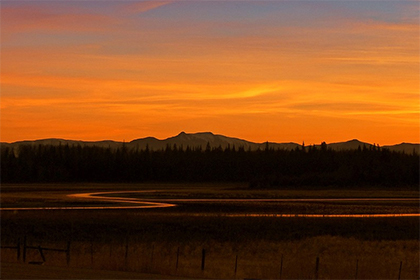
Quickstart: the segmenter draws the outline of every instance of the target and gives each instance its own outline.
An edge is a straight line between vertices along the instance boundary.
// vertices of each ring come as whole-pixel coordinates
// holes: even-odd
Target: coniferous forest
[[[8,148],[1,148],[1,182],[7,183],[85,182],[246,182],[252,188],[266,188],[332,186],[350,187],[355,186],[376,186],[399,187],[406,186],[419,187],[419,155],[394,152],[374,146],[369,148],[361,147],[355,150],[333,151],[324,142],[320,147],[310,146],[306,147],[302,146],[292,150],[276,150],[268,148],[255,151],[232,147],[222,148],[212,148],[208,145],[205,149],[199,148],[168,146],[162,150],[153,151],[148,149],[129,149],[125,146],[116,149],[97,147],[59,145],[20,146],[18,151]]]

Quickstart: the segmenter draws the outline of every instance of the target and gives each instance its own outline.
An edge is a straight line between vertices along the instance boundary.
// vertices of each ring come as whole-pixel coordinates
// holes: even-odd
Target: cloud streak
[[[101,32],[112,29],[112,26],[116,24],[118,20],[110,16],[98,14],[93,14],[77,11],[55,12],[48,9],[43,9],[37,6],[25,6],[21,7],[2,7],[1,11],[2,21],[2,35],[6,35],[8,37],[22,33],[37,32]]]
[[[212,131],[256,141],[341,141],[345,138],[355,138],[359,132],[367,142],[392,143],[389,132],[398,127],[406,128],[394,138],[403,141],[418,141],[419,29],[408,12],[394,11],[391,18],[371,8],[377,3],[356,4],[328,2],[308,5],[300,2],[265,2],[257,4],[252,2],[178,2],[142,1],[138,2],[108,2],[101,5],[92,2],[37,4],[33,2],[9,2],[2,7],[2,71],[1,88],[2,140],[20,140],[27,138],[83,136],[90,128],[89,137],[120,139],[138,138],[146,134],[165,138],[180,131]],[[323,135],[329,135],[330,139],[319,139]],[[53,135],[55,126],[60,135]]]
[[[158,1],[143,1],[131,3],[123,6],[121,10],[125,12],[137,14],[143,13],[148,11],[153,10],[158,8],[172,3],[174,1],[160,1],[156,0]]]

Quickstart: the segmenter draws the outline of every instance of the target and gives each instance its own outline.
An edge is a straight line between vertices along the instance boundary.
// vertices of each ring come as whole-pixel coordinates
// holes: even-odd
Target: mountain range
[[[160,140],[154,137],[149,137],[137,139],[130,142],[119,142],[110,140],[100,141],[83,141],[59,139],[54,138],[29,141],[20,141],[11,143],[1,142],[1,147],[7,147],[17,149],[22,145],[66,145],[97,146],[115,149],[124,145],[128,148],[145,149],[147,147],[151,150],[156,150],[165,149],[168,145],[172,147],[175,145],[179,148],[185,148],[188,146],[192,148],[196,148],[200,147],[204,150],[208,145],[212,148],[222,147],[223,149],[229,146],[237,148],[242,147],[246,150],[250,150],[265,149],[268,144],[268,148],[290,150],[303,146],[301,144],[293,143],[279,143],[271,142],[257,143],[235,138],[214,134],[210,132],[190,133],[181,132],[180,134],[166,139]],[[327,144],[328,148],[335,150],[350,150],[366,147],[372,147],[374,144],[362,142],[356,139],[344,142],[330,143]],[[392,151],[411,153],[419,153],[420,144],[404,143],[395,145],[383,146],[381,148],[386,148]],[[321,145],[314,145],[318,147]]]

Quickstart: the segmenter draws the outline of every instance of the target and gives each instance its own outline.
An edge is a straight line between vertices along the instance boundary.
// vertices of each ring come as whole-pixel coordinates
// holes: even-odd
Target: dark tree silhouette
[[[365,147],[346,151],[332,151],[325,142],[319,147],[303,145],[293,150],[275,150],[267,143],[264,150],[252,151],[243,147],[212,148],[208,142],[205,151],[199,147],[168,146],[162,150],[152,151],[147,147],[143,150],[136,148],[130,149],[125,145],[116,149],[96,147],[60,145],[61,146],[43,145],[35,146],[23,145],[17,150],[1,147],[1,182],[6,183],[31,182],[202,182],[248,182],[251,188],[271,188],[323,186],[331,185],[344,187],[363,186],[412,186],[417,188],[419,183],[419,154],[394,152],[376,146],[369,148]]]

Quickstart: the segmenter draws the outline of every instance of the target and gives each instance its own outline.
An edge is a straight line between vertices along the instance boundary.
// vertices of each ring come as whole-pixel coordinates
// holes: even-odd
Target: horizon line
[[[288,141],[280,142],[272,141],[254,142],[243,138],[239,138],[234,136],[228,136],[207,131],[187,133],[182,131],[175,135],[160,139],[154,136],[147,136],[133,139],[129,141],[121,140],[102,139],[100,140],[91,140],[71,139],[67,138],[53,137],[33,139],[17,140],[12,142],[2,141],[0,139],[0,143],[9,144],[13,144],[21,142],[32,142],[46,140],[59,140],[66,141],[85,142],[89,143],[102,142],[129,143],[135,141],[149,138],[153,138],[160,141],[164,141],[169,139],[174,138],[183,134],[189,135],[204,134],[211,134],[214,136],[221,136],[234,139],[256,144],[263,144],[267,143],[278,144],[296,144],[301,146],[306,145],[304,146],[320,145],[325,142],[327,144],[345,143],[353,141],[357,141],[364,144],[382,146],[393,146],[403,144],[407,144],[420,145],[420,143],[411,142],[403,141],[399,143],[393,144],[388,144],[382,145],[379,143],[373,143],[362,141],[356,138],[354,138],[347,140],[334,142],[320,141],[320,143],[310,143],[306,144],[304,139],[300,145],[298,142]]]

